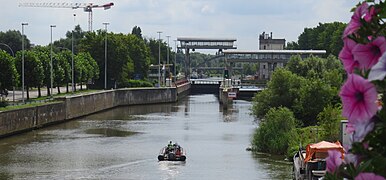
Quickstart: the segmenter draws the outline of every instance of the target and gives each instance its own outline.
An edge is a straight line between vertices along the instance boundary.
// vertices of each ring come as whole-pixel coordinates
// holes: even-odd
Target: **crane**
[[[19,7],[38,7],[57,8],[69,8],[74,9],[83,8],[84,12],[87,12],[88,14],[88,30],[91,31],[92,31],[92,26],[93,18],[92,11],[93,13],[93,8],[104,8],[104,10],[110,9],[110,8],[115,4],[111,2],[106,4],[101,5],[97,5],[92,3],[21,3],[20,2]]]

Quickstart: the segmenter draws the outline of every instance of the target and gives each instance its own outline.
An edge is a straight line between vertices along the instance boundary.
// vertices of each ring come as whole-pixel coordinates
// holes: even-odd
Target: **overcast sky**
[[[134,26],[140,26],[143,36],[149,38],[158,38],[157,31],[162,31],[161,38],[166,41],[166,35],[171,36],[170,45],[174,48],[174,40],[179,37],[226,38],[237,38],[236,44],[239,50],[253,50],[258,49],[258,35],[264,31],[268,33],[273,32],[274,38],[284,38],[288,41],[296,41],[298,36],[302,33],[305,27],[316,27],[319,22],[324,23],[337,21],[348,22],[351,16],[350,9],[359,2],[355,0],[110,0],[90,0],[86,1],[60,0],[0,0],[1,4],[0,19],[0,31],[6,31],[10,29],[21,30],[21,23],[26,21],[29,25],[25,27],[25,33],[32,43],[39,45],[47,45],[50,41],[50,25],[57,25],[53,30],[53,41],[65,37],[65,33],[73,28],[75,24],[79,24],[83,30],[88,30],[88,14],[81,9],[74,10],[65,8],[36,8],[19,7],[19,3],[32,2],[38,3],[43,2],[70,2],[92,3],[100,5],[111,2],[115,4],[110,10],[99,8],[93,11],[93,30],[104,28],[102,22],[109,22],[108,30],[117,33],[130,33]],[[73,16],[74,12],[76,14],[75,21]]]

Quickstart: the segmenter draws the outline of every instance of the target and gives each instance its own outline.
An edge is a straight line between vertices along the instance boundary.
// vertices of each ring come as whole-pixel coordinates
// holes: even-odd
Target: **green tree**
[[[72,52],[69,50],[65,50],[62,50],[56,53],[56,58],[61,69],[62,67],[63,71],[63,75],[64,75],[63,79],[63,83],[59,83],[59,84],[66,85],[66,91],[68,94],[69,90],[69,85],[72,81]]]
[[[260,121],[259,126],[256,130],[253,136],[252,144],[255,149],[259,151],[264,152],[276,154],[285,154],[289,146],[289,143],[293,137],[295,137],[296,120],[292,112],[288,108],[280,107],[278,108],[273,108],[269,110],[262,121]]]
[[[43,70],[44,71],[42,63],[38,58],[35,52],[31,51],[25,51],[24,66],[24,77],[25,83],[24,83],[27,94],[27,99],[29,99],[29,88],[35,87],[39,87],[43,84],[44,74]],[[16,66],[18,71],[22,76],[22,53],[20,50],[16,55]],[[21,77],[20,82],[22,82],[22,77],[20,76]]]
[[[315,49],[326,50],[327,55],[332,54],[338,56],[339,53],[343,46],[343,41],[341,40],[341,36],[346,26],[346,24],[339,22],[333,22],[331,23],[319,23],[318,27],[310,28],[305,28],[302,34],[300,34],[298,38],[298,42],[291,42],[287,43],[287,49],[301,49],[308,50]]]
[[[79,45],[81,40],[84,39],[85,36],[87,32],[85,32],[81,29],[80,25],[76,25],[72,31],[67,31],[66,34],[66,38],[62,38],[59,40],[53,42],[55,43],[53,43],[55,47],[60,47],[72,50],[72,42],[74,46],[74,52],[76,55],[79,51]],[[73,43],[72,40],[72,36],[73,38]]]
[[[37,46],[32,49],[36,56],[38,58],[42,65],[43,71],[43,83],[47,88],[47,95],[50,96],[51,94],[50,90],[51,86],[51,66],[50,55],[50,51],[49,47]],[[41,90],[39,86],[38,91],[38,97],[41,97]],[[53,75],[54,77],[54,74]]]
[[[142,31],[140,27],[138,26],[134,26],[132,30],[131,34],[136,36],[141,39],[142,39]]]
[[[20,32],[20,31],[13,30],[9,30],[5,32],[0,32],[0,43],[3,43],[8,45],[13,51],[15,53],[18,51],[22,50],[22,46],[21,48],[22,42],[22,35]],[[26,36],[25,34],[24,36],[24,43],[25,49],[30,49],[31,46],[30,41]],[[2,49],[9,53],[10,54],[12,54],[8,48],[3,45],[0,45],[0,49]]]
[[[319,113],[317,117],[318,123],[318,125],[322,127],[323,130],[321,134],[322,134],[322,139],[333,142],[339,140],[340,134],[340,121],[343,119],[341,115],[342,113],[342,109],[340,105],[337,105],[333,106],[329,105],[324,108],[322,112]]]
[[[3,50],[0,50],[0,70],[1,68],[0,75],[0,91],[3,91],[7,89],[11,89],[17,85],[18,83],[19,74],[17,73],[15,65],[15,59]]]

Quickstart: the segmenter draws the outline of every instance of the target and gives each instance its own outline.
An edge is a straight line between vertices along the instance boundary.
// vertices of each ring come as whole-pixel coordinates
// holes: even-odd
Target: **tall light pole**
[[[172,37],[168,35],[167,37],[166,35],[167,39],[167,66],[166,67],[169,67],[169,38]],[[169,69],[169,72],[168,77],[170,74],[170,68],[167,69]],[[164,72],[166,72],[166,68],[165,68]]]
[[[160,58],[161,54],[160,50],[161,52],[160,45],[161,42],[160,37],[162,32],[160,31],[156,32],[159,34],[159,40],[158,38],[159,42],[159,49],[158,64],[158,80],[159,86],[161,86],[160,82],[161,84],[161,80],[160,65]]]
[[[106,91],[107,87],[107,25],[109,25],[109,23],[105,22],[107,23],[103,23],[104,26],[105,24],[105,77],[104,88]]]
[[[177,40],[174,40],[175,44],[175,56],[174,60],[175,58],[174,62],[175,60],[174,65],[174,71],[175,83],[177,79],[176,71],[177,65],[177,63],[176,65],[177,57],[177,51],[178,53],[177,46]]]
[[[25,102],[24,95],[24,83],[25,85],[24,76],[24,26],[28,25],[28,23],[24,23],[20,24],[22,25],[22,100],[23,104]]]
[[[71,67],[72,65],[71,70],[71,78],[72,82],[71,84],[72,88],[72,92],[75,92],[74,76],[74,30],[72,30],[72,38],[71,40],[72,48],[71,52],[72,50],[72,54]],[[74,20],[74,26],[75,24],[75,19],[76,15],[75,13],[73,14]]]
[[[52,98],[53,96],[53,65],[52,50],[52,45],[53,47],[52,40],[52,30],[55,26],[56,28],[56,25],[50,25],[51,39],[51,43],[50,58],[50,74],[51,78],[50,76],[51,81],[50,94]]]

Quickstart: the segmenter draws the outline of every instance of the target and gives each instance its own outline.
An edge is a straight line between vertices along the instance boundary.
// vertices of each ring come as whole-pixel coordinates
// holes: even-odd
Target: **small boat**
[[[340,151],[342,155],[342,160],[344,155],[344,150],[340,142],[330,143],[332,142],[320,141],[322,142],[307,145],[306,150],[301,149],[294,155],[293,160],[293,179],[300,180],[310,180],[322,178],[326,172],[326,159],[328,156],[328,150],[336,150]]]
[[[158,160],[161,161],[185,161],[186,159],[186,153],[184,149],[180,146],[175,144],[172,146],[166,146],[161,149],[159,154],[158,156]]]

